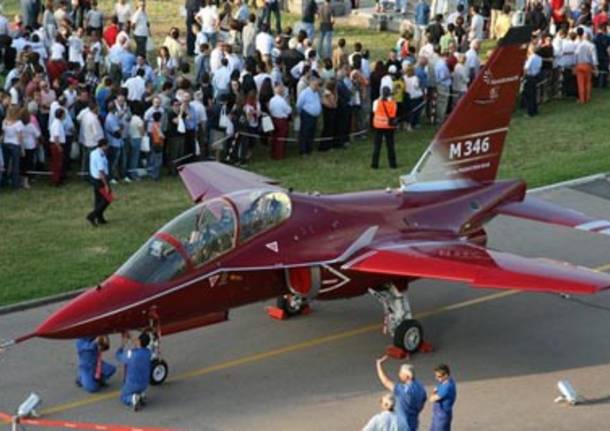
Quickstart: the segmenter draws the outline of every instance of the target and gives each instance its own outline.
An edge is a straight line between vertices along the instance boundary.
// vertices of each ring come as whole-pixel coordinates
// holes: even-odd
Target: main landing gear
[[[307,299],[300,295],[291,293],[278,297],[276,301],[276,306],[270,306],[266,308],[267,313],[271,318],[279,320],[285,320],[300,315],[305,315],[311,312]]]
[[[394,347],[403,350],[408,354],[414,353],[419,350],[424,346],[423,337],[423,328],[419,321],[413,318],[407,292],[402,293],[392,284],[386,284],[374,289],[369,289],[369,291],[382,305],[384,309],[384,333],[389,334],[392,338]]]

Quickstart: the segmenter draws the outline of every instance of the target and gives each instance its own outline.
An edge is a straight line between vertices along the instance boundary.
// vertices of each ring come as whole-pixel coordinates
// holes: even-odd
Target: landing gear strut
[[[388,334],[392,337],[394,346],[404,350],[408,353],[413,353],[419,350],[422,345],[423,339],[423,330],[421,324],[413,318],[407,292],[402,293],[392,284],[387,284],[375,289],[369,289],[369,291],[382,305],[384,309],[384,333]]]
[[[151,341],[148,347],[151,351],[150,384],[154,386],[162,385],[166,379],[169,373],[169,368],[167,362],[162,359],[160,346],[161,336],[161,325],[155,311],[151,311],[152,315],[150,321],[150,329]]]

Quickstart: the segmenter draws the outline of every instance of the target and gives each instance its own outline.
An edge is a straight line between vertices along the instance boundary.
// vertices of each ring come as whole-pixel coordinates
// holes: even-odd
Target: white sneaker
[[[131,398],[132,404],[132,408],[134,411],[138,411],[140,409],[141,405],[141,395],[136,393],[132,395],[132,400]]]
[[[125,177],[124,180],[125,183],[131,183],[132,181],[129,177]]]
[[[110,184],[116,185],[118,183],[116,179],[111,179],[110,182]]]

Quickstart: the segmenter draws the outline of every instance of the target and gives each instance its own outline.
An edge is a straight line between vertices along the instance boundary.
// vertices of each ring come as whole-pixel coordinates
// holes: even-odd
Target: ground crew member
[[[373,103],[373,127],[375,130],[374,147],[371,166],[374,169],[378,169],[380,152],[383,138],[385,137],[387,147],[389,167],[393,169],[397,167],[394,143],[394,130],[396,127],[397,105],[395,101],[390,98],[392,90],[385,86],[381,88],[382,96]]]
[[[399,371],[399,375],[400,383],[395,383],[389,379],[383,369],[383,362],[387,361],[387,356],[384,356],[376,361],[376,365],[378,377],[385,388],[392,392],[395,398],[395,411],[397,415],[399,430],[413,431],[418,429],[419,421],[419,415],[423,409],[427,396],[424,386],[415,378],[414,366],[407,364],[403,364]]]
[[[144,393],[148,386],[150,378],[151,362],[151,350],[147,347],[150,343],[150,337],[147,333],[143,332],[136,340],[132,340],[135,345],[133,348],[127,348],[127,344],[131,340],[130,334],[127,332],[122,335],[122,342],[121,346],[116,353],[116,360],[126,365],[124,383],[121,389],[120,399],[126,405],[132,407],[135,411],[139,410],[142,404]]]
[[[450,376],[450,370],[447,365],[441,364],[434,369],[435,375],[438,382],[439,382],[429,399],[433,404],[433,413],[430,431],[451,431],[452,411],[456,399],[457,393],[455,381]]]
[[[76,346],[78,357],[78,372],[76,384],[91,393],[99,391],[101,387],[106,385],[107,380],[109,380],[116,371],[116,367],[102,360],[102,353],[109,348],[108,337],[88,337],[77,339]]]

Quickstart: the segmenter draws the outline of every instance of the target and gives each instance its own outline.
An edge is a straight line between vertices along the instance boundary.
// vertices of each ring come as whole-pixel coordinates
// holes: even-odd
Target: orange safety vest
[[[396,117],[397,109],[397,105],[395,101],[391,100],[384,100],[378,99],[376,109],[374,113],[373,122],[373,127],[376,129],[394,129],[395,127],[391,126],[389,120]]]

